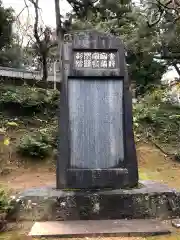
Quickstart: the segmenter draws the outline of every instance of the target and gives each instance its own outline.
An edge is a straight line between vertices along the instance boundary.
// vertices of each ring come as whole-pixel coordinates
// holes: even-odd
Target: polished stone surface
[[[110,220],[92,221],[86,220],[88,221],[79,221],[45,222],[36,222],[33,226],[28,236],[37,237],[77,237],[96,236],[100,235],[101,236],[108,236],[106,235],[115,236],[143,236],[166,234],[169,234],[170,232],[169,228],[164,224],[159,221],[155,220]]]
[[[68,81],[69,91],[69,109],[70,139],[71,153],[70,168],[101,169],[106,169],[120,165],[120,163],[124,161],[123,116],[123,82],[121,79],[117,80],[103,79],[105,80],[97,80],[94,78],[93,80],[71,79]]]

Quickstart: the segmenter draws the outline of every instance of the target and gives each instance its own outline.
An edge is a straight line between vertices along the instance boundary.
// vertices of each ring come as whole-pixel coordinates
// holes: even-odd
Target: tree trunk
[[[55,0],[55,6],[56,20],[56,30],[57,36],[59,36],[61,32],[61,20],[60,9],[60,5],[59,1],[61,0]]]
[[[43,74],[43,78],[42,79],[44,83],[46,88],[47,88],[48,84],[48,80],[47,82],[48,76],[48,69],[47,64],[48,66],[47,62],[47,58],[44,54],[44,56],[42,56],[42,60]]]
[[[60,9],[60,0],[54,0],[55,2],[56,21],[56,29],[58,45],[59,56],[60,70],[60,71],[61,80],[62,82],[65,77],[64,64],[64,34],[62,26],[61,16]]]
[[[33,27],[34,37],[36,39],[36,43],[38,47],[40,55],[41,55],[43,70],[43,76],[42,81],[43,79],[46,88],[48,87],[47,80],[48,76],[47,57],[48,52],[47,49],[45,53],[45,48],[42,41],[41,40],[38,32],[39,16],[39,11],[38,13],[39,5],[39,0],[29,0],[34,6],[35,16],[34,29]]]

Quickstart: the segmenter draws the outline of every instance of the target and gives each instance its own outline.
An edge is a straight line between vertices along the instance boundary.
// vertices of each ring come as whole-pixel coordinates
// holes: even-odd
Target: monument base
[[[17,195],[15,203],[16,205],[15,211],[11,214],[11,218],[21,220],[51,221],[70,220],[96,220],[119,219],[137,219],[154,218],[167,219],[180,216],[180,194],[173,189],[168,188],[166,185],[150,181],[141,181],[138,188],[130,189],[106,190],[86,191],[60,190],[50,187],[35,188],[27,190]]]
[[[139,220],[102,220],[101,221],[95,220],[66,221],[60,221],[50,222],[52,221],[44,222],[35,222],[29,234],[28,235],[33,238],[49,238],[47,237],[56,238],[67,238],[67,237],[71,238],[92,237],[122,237],[138,237],[136,236],[146,237],[160,235],[170,234],[171,230],[169,226],[157,220]]]

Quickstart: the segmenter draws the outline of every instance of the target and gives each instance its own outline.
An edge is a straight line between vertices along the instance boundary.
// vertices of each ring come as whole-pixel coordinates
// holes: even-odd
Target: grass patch
[[[139,179],[144,181],[147,180],[151,180],[151,179],[148,175],[148,174],[144,172],[140,172],[139,170]]]

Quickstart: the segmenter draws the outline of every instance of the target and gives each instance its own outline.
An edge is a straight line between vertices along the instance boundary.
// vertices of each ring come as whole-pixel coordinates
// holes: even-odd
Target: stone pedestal
[[[90,191],[71,191],[57,190],[51,187],[47,187],[34,189],[30,189],[21,193],[16,198],[20,200],[16,204],[16,211],[13,216],[20,220],[53,221],[60,220],[96,220],[119,219],[137,219],[154,218],[167,219],[178,216],[180,215],[180,194],[172,189],[170,189],[165,185],[149,181],[144,181],[139,183],[139,188],[129,189],[108,190],[100,191],[102,190]]]

